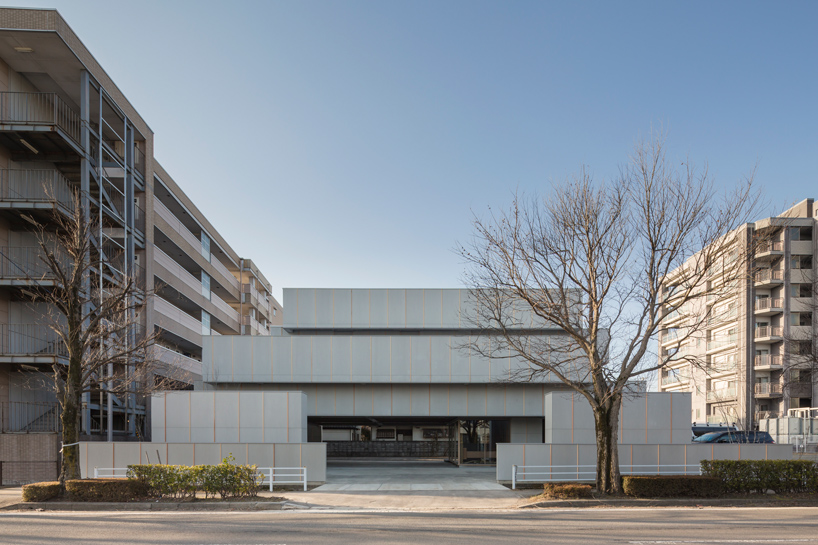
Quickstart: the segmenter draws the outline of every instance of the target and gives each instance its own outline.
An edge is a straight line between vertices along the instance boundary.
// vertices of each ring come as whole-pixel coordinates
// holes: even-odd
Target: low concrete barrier
[[[620,464],[631,466],[639,465],[646,472],[650,466],[684,466],[697,464],[702,460],[724,459],[729,460],[752,459],[793,459],[793,454],[791,445],[769,444],[673,444],[651,445],[638,444],[634,445],[620,444],[619,449]],[[512,466],[576,466],[578,472],[584,471],[580,466],[594,466],[596,462],[596,445],[588,444],[527,444],[498,444],[497,471],[497,481],[510,482],[512,478]]]
[[[326,483],[326,443],[191,443],[83,442],[79,444],[80,454],[81,474],[83,478],[93,477],[94,467],[103,468],[126,467],[133,464],[156,463],[187,466],[205,464],[217,464],[230,454],[234,457],[237,464],[251,464],[260,467],[306,467],[310,484]]]

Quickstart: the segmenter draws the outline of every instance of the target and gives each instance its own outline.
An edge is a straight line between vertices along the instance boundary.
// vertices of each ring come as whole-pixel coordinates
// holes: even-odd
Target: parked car
[[[737,431],[737,427],[735,425],[719,424],[699,424],[693,423],[692,428],[692,441],[706,433],[728,431]]]
[[[697,443],[774,443],[774,441],[768,432],[760,431],[719,431],[707,433],[693,440]]]

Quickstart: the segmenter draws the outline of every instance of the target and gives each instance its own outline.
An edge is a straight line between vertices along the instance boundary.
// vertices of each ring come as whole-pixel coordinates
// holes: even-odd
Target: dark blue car
[[[699,437],[695,438],[693,442],[698,443],[766,443],[770,444],[775,442],[768,432],[760,431],[719,431],[707,433]]]

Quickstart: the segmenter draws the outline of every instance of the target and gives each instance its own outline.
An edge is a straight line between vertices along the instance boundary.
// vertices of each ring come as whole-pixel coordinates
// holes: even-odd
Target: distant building
[[[659,338],[660,359],[672,354],[689,356],[697,365],[681,358],[661,372],[659,388],[664,392],[687,391],[692,393],[691,419],[696,422],[733,422],[752,427],[761,419],[780,417],[789,409],[814,406],[817,394],[807,353],[811,353],[815,333],[814,312],[816,307],[815,276],[816,246],[816,217],[812,199],[807,199],[778,216],[760,220],[742,227],[736,238],[736,248],[727,255],[737,258],[744,252],[751,253],[741,276],[729,285],[722,285],[719,270],[711,271],[712,277],[702,289],[707,296],[700,309],[689,308],[667,314],[662,321],[663,331]],[[688,337],[685,332],[702,317],[706,318],[703,328]],[[672,274],[665,288],[666,293],[673,289]],[[711,299],[709,292],[721,294]]]

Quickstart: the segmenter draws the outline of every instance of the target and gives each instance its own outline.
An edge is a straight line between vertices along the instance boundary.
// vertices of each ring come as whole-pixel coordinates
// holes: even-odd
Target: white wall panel
[[[410,336],[410,356],[411,382],[429,383],[431,379],[431,368],[430,364],[431,348],[431,340],[429,336],[422,335],[420,336]]]
[[[334,292],[337,290],[329,289],[314,289],[316,310],[315,313],[315,326],[320,327],[329,328],[334,327]]]
[[[298,289],[297,304],[297,324],[301,327],[315,327],[315,312],[316,308],[315,293],[315,289]],[[287,309],[286,305],[284,308]]]
[[[406,327],[406,290],[398,289],[388,290],[388,326],[394,328],[401,328]]]
[[[406,328],[422,328],[424,325],[424,290],[420,289],[406,289]]]
[[[369,318],[369,290],[352,290],[352,327],[369,327],[370,323]]]
[[[369,296],[370,327],[375,328],[386,328],[389,322],[388,317],[388,290],[384,289],[370,289]]]
[[[373,380],[372,365],[373,349],[372,351],[373,338],[368,336],[349,336],[350,349],[349,364],[351,369],[350,373],[352,382],[364,382],[368,383]],[[386,339],[385,345],[385,349],[381,350],[385,357],[389,357],[389,350],[388,339]],[[388,373],[388,363],[382,367],[385,367]]]
[[[295,382],[308,382],[312,381],[312,337],[292,336],[292,360],[293,376],[292,380]]]
[[[423,325],[427,328],[438,328],[442,327],[442,323],[443,309],[442,290],[438,289],[427,289],[422,291],[424,292],[424,318]]]
[[[411,343],[412,337],[408,336],[391,336],[391,382],[398,383],[406,383],[411,381]]]
[[[333,336],[319,335],[312,337],[312,362],[311,381],[318,382],[317,377],[326,377],[325,380],[330,379],[334,374],[333,363],[332,344]],[[348,377],[348,366],[346,369],[346,377]]]
[[[453,289],[445,289],[441,291],[442,306],[441,327],[446,328],[460,328],[460,304],[461,290]]]
[[[332,359],[332,382],[349,382],[352,376],[351,359],[351,342],[354,337],[346,336],[330,336]],[[367,363],[367,357],[364,363]],[[368,378],[368,372],[366,376]]]
[[[334,289],[334,307],[333,311],[335,328],[347,328],[351,327],[352,321],[352,290],[346,289]]]

